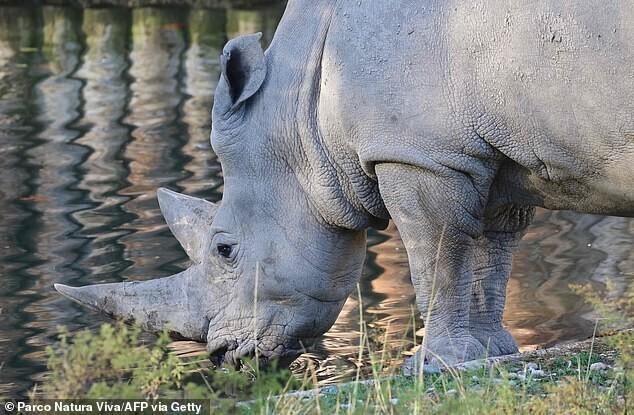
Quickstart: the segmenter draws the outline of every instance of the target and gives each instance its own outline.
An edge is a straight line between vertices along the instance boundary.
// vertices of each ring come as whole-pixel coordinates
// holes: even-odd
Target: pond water
[[[41,379],[45,368],[45,347],[54,341],[58,324],[74,330],[95,326],[108,320],[59,296],[52,288],[54,281],[77,285],[154,278],[170,275],[184,268],[188,261],[160,215],[155,190],[160,186],[216,201],[222,197],[222,172],[209,144],[210,110],[219,73],[218,56],[228,38],[261,30],[269,43],[283,9],[281,5],[251,10],[201,10],[186,8],[99,9],[39,8],[0,8],[0,396],[22,396]],[[618,296],[634,272],[634,219],[539,211],[534,225],[520,246],[510,284],[505,323],[524,349],[591,336],[594,322],[590,309],[569,288],[570,283],[594,282],[599,289],[609,278],[615,282],[612,295]],[[322,382],[334,382],[356,371],[360,335],[359,316],[361,311],[373,344],[385,342],[390,350],[414,347],[412,320],[414,300],[404,248],[393,226],[382,232],[370,231],[367,262],[360,285],[360,295],[351,296],[335,326],[323,337],[315,351],[303,356],[294,366],[298,372],[310,361],[318,365]]]

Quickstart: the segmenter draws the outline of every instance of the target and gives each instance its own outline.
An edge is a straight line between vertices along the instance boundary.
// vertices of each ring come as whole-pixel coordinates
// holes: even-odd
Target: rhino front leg
[[[417,304],[426,327],[424,344],[414,361],[415,365],[426,362],[438,368],[483,357],[487,351],[479,340],[470,334],[471,285],[473,278],[475,242],[482,234],[483,206],[487,203],[481,198],[488,193],[487,175],[490,170],[484,167],[469,175],[439,165],[437,171],[405,164],[383,163],[375,166],[382,198],[400,233],[408,253],[412,281],[416,292]],[[483,177],[480,184],[477,177]]]
[[[534,215],[534,206],[507,205],[487,213],[485,217],[485,230],[481,238],[476,240],[474,252],[474,278],[472,286],[472,295],[470,315],[470,333],[481,342],[487,349],[490,356],[494,356],[517,353],[518,349],[515,341],[511,334],[502,327],[502,320],[506,295],[506,289],[511,270],[513,253],[516,249],[519,241],[523,236]]]

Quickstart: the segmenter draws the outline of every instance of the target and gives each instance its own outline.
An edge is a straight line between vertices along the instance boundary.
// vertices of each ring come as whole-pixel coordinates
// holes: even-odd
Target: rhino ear
[[[212,224],[213,218],[218,208],[216,204],[209,202],[205,200],[185,195],[163,188],[159,188],[157,192],[158,199],[161,210],[170,229],[190,258],[195,263],[200,263],[204,254],[205,243],[207,235]]]
[[[262,32],[250,35],[237,37],[231,40],[225,45],[221,59],[222,74],[228,88],[228,92],[230,96],[231,107],[234,108],[255,94],[261,86],[266,76],[266,64],[264,54],[259,42],[262,36]]]

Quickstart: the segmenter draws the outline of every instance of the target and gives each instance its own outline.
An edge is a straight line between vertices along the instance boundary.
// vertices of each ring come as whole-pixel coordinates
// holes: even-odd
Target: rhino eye
[[[217,248],[218,252],[221,256],[225,258],[229,258],[231,255],[232,251],[232,247],[231,245],[223,244],[217,244]]]

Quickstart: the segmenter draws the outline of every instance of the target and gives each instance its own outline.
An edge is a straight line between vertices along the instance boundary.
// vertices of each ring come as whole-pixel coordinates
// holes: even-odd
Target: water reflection
[[[596,317],[592,314],[589,306],[569,289],[569,285],[591,283],[601,290],[609,280],[615,285],[609,295],[613,298],[622,296],[626,286],[634,276],[634,220],[630,218],[607,217],[595,215],[584,215],[566,211],[556,212],[539,210],[534,225],[521,243],[514,265],[512,279],[509,285],[505,320],[520,343],[530,349],[536,345],[551,345],[563,339],[585,338],[591,335]]]
[[[130,232],[120,227],[130,219],[121,205],[129,199],[118,192],[125,187],[129,171],[121,154],[130,134],[130,128],[120,121],[126,113],[127,96],[130,82],[126,78],[127,63],[126,56],[129,34],[130,11],[123,9],[85,9],[83,13],[82,31],[85,37],[86,51],[75,77],[84,80],[82,93],[83,103],[83,116],[75,125],[84,133],[74,142],[90,150],[88,156],[81,164],[81,174],[78,178],[77,188],[82,190],[91,204],[91,208],[75,212],[72,217],[81,227],[80,235],[90,240],[89,248],[78,262],[78,267],[86,271],[90,281],[111,281],[119,279],[118,274],[129,264],[122,259],[124,247],[118,240]]]
[[[186,126],[189,138],[181,150],[189,160],[184,167],[189,176],[178,183],[184,193],[218,200],[221,196],[219,189],[222,184],[220,176],[220,167],[212,150],[209,139],[211,128],[209,121],[215,88],[220,75],[220,65],[219,58],[226,39],[225,29],[227,22],[227,12],[223,10],[190,10],[188,17],[188,35],[190,46],[185,54],[182,93],[187,97],[183,107],[182,121]]]
[[[44,7],[41,14],[42,29],[41,60],[37,69],[41,78],[34,86],[34,119],[40,129],[34,137],[37,144],[25,152],[35,168],[31,198],[31,207],[37,214],[37,220],[30,226],[33,233],[33,253],[38,262],[28,270],[32,283],[28,290],[21,292],[33,299],[23,308],[30,320],[23,325],[32,329],[34,334],[24,340],[32,348],[32,352],[23,351],[21,357],[27,361],[42,364],[43,350],[56,331],[56,325],[63,323],[68,314],[53,308],[51,303],[61,303],[50,295],[52,283],[81,275],[84,271],[74,267],[87,240],[74,234],[81,228],[69,215],[74,211],[90,207],[83,201],[82,192],[74,188],[77,168],[88,153],[87,149],[74,143],[81,133],[73,125],[80,115],[82,81],[72,77],[79,64],[82,49],[81,36],[81,15],[79,11],[55,7]]]
[[[186,141],[179,119],[179,109],[184,99],[179,89],[182,76],[181,56],[185,50],[185,11],[181,9],[165,9],[141,8],[132,10],[132,36],[129,57],[131,62],[129,73],[133,80],[130,86],[131,95],[128,107],[128,114],[123,121],[132,127],[131,138],[122,154],[129,162],[128,186],[119,192],[130,198],[122,207],[134,217],[126,226],[132,232],[119,240],[125,247],[124,258],[132,264],[121,273],[125,279],[146,279],[169,274],[164,271],[157,273],[157,266],[183,257],[174,239],[164,233],[165,226],[159,211],[155,195],[157,186],[167,186],[184,178],[180,148]],[[160,247],[164,247],[162,255],[157,254]]]
[[[262,8],[253,10],[241,9],[229,9],[227,12],[227,22],[226,31],[229,38],[258,32],[262,32],[264,43],[268,45],[272,39],[277,25],[283,13],[283,7],[279,7]]]
[[[44,373],[44,346],[52,342],[58,323],[75,329],[95,326],[105,319],[60,297],[51,290],[52,282],[79,284],[152,278],[173,274],[185,265],[186,257],[162,220],[155,197],[156,187],[165,186],[216,201],[222,196],[221,169],[209,145],[209,119],[214,89],[219,76],[219,57],[224,42],[235,35],[263,31],[265,45],[270,41],[283,8],[277,7],[253,10],[209,10],[181,8],[137,9],[0,8],[0,227],[0,365],[0,395],[23,395]],[[535,224],[521,245],[509,289],[506,323],[524,348],[591,335],[593,323],[588,307],[568,287],[568,283],[591,281],[601,288],[609,278],[616,283],[611,295],[618,298],[634,270],[634,220],[539,210]],[[368,365],[358,358],[360,337],[359,315],[364,316],[372,349],[409,350],[420,338],[413,333],[420,324],[413,309],[414,300],[404,248],[393,226],[382,232],[370,232],[368,258],[358,294],[351,296],[335,326],[323,338],[316,349],[295,363],[298,370],[310,363],[316,364],[323,383],[334,382]]]
[[[34,350],[26,342],[35,332],[23,324],[34,319],[22,310],[35,299],[23,293],[31,287],[34,278],[28,271],[28,264],[34,251],[31,234],[25,234],[36,215],[28,201],[32,193],[34,169],[24,152],[35,144],[30,137],[35,129],[32,123],[32,98],[31,85],[33,81],[27,69],[32,55],[21,51],[37,46],[34,34],[35,14],[26,8],[5,8],[0,16],[0,276],[2,280],[0,284],[0,364],[12,369],[9,376],[6,368],[0,372],[0,395],[27,387],[26,379],[31,372],[20,368],[24,360],[22,354]]]

